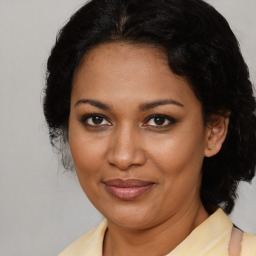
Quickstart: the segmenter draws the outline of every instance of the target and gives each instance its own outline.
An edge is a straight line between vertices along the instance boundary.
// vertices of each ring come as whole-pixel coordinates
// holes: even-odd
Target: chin
[[[111,212],[102,212],[102,213],[108,220],[110,222],[122,228],[131,229],[144,229],[152,227],[153,223],[157,223],[157,218],[154,218],[152,211],[152,209],[150,210],[146,209],[142,209],[142,207],[138,207],[135,206],[131,207],[116,207],[118,208],[112,207]]]

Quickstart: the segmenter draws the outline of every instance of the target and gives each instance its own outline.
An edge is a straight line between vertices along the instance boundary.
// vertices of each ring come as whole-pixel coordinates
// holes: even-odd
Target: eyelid
[[[162,114],[154,114],[149,116],[142,122],[142,126],[151,127],[159,129],[168,127],[176,123],[177,121],[178,120],[168,115]],[[92,113],[84,115],[83,115],[81,119],[80,118],[81,123],[85,126],[96,128],[100,128],[106,126],[111,126],[112,124],[106,116],[102,114],[96,113]],[[168,120],[169,123],[165,125],[148,125],[147,123],[152,119],[158,117],[163,118],[167,120]],[[98,124],[93,125],[86,123],[86,119],[87,120],[94,117],[100,117],[102,118],[110,124],[102,124],[96,125]]]
[[[87,114],[82,117],[80,121],[81,121],[84,126],[97,127],[108,126],[112,125],[112,124],[107,117],[101,114],[97,113],[90,113],[92,114]],[[111,124],[109,125],[110,124],[106,124],[100,125],[102,124],[96,125],[92,125],[84,123],[87,122],[85,121],[91,118],[93,118],[94,117],[100,117],[104,119],[109,123]]]
[[[146,118],[142,125],[143,126],[148,126],[153,127],[158,129],[163,128],[169,127],[169,126],[174,124],[177,123],[177,120],[174,118],[168,115],[162,114],[155,114],[153,115],[152,115]],[[157,117],[160,117],[168,120],[170,122],[166,125],[145,125],[145,123],[147,123],[152,119]]]

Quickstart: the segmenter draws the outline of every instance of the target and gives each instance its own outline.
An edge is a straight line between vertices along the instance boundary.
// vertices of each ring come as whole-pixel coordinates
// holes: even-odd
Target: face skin
[[[125,230],[125,234],[136,231],[155,230],[160,234],[169,228],[176,232],[176,240],[182,240],[199,224],[207,218],[208,214],[202,205],[199,195],[202,162],[205,155],[210,156],[213,149],[208,146],[212,139],[211,130],[204,126],[201,106],[187,82],[171,72],[167,62],[167,58],[161,50],[148,46],[129,45],[124,43],[108,43],[96,47],[89,52],[83,60],[75,75],[71,98],[71,109],[69,123],[69,142],[76,170],[81,186],[92,203],[109,221],[109,234],[108,241],[114,240],[116,234]],[[132,181],[124,188],[117,191],[118,196],[107,186],[110,180],[126,181],[134,178],[143,189],[134,191],[131,187],[135,186]],[[118,250],[118,246],[112,242],[108,242],[109,246]],[[175,247],[179,241],[175,241],[171,247]],[[115,181],[109,184],[115,185]]]

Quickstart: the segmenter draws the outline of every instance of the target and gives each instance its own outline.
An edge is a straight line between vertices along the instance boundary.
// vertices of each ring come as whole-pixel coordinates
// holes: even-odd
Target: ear
[[[206,157],[210,157],[216,155],[220,150],[226,137],[228,129],[229,121],[229,117],[222,116],[218,115],[214,115],[216,116],[212,117],[212,121],[207,125],[206,137],[206,141],[204,154]]]

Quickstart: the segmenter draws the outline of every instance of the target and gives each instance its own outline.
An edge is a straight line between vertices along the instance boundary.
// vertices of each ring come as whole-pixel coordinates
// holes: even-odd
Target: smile
[[[109,180],[104,182],[106,188],[109,193],[113,196],[121,200],[128,201],[135,199],[144,194],[154,185],[154,183],[146,181],[134,179],[125,180],[119,179],[112,179],[114,180]]]

